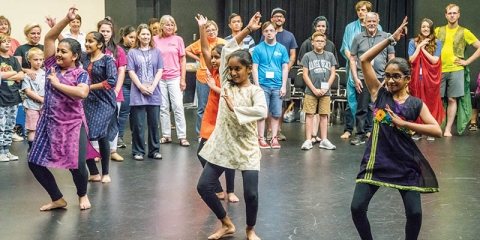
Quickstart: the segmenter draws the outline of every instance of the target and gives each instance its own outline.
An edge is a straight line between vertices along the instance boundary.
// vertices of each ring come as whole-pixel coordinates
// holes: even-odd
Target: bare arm
[[[470,64],[474,61],[480,57],[480,41],[477,40],[477,41],[472,44],[472,46],[476,48],[476,50],[472,56],[470,56],[467,60],[457,59],[455,62],[456,64],[466,66]]]
[[[288,75],[289,71],[289,64],[282,64],[282,86],[280,92],[280,97],[284,97],[286,94],[286,87],[290,87],[291,86],[286,86],[287,84]]]
[[[185,50],[186,56],[191,58],[197,61],[200,61],[200,59],[197,55],[193,53],[190,47],[187,47]]]
[[[382,50],[389,46],[391,40],[385,39],[371,48],[364,54],[360,58],[361,66],[364,77],[365,82],[368,89],[371,95],[372,101],[375,101],[377,97],[378,91],[382,85],[377,78],[371,62]],[[395,33],[392,35],[397,42],[400,38],[402,32],[407,23],[407,17],[405,17],[402,24],[395,32]],[[388,54],[389,56],[393,54]]]
[[[46,59],[55,54],[56,50],[55,45],[55,41],[61,33],[61,32],[68,24],[71,20],[75,19],[77,11],[77,10],[74,5],[68,11],[67,15],[50,29],[45,36],[44,41],[44,58]],[[47,21],[49,21],[49,17],[47,17]],[[51,17],[50,20],[52,20]]]
[[[197,14],[197,17],[194,18],[198,21],[197,22],[199,27],[201,50],[207,69],[211,70],[212,69],[211,56],[211,50],[209,46],[205,25],[208,20],[207,18],[200,14]]]
[[[180,87],[181,91],[184,91],[186,88],[186,56],[180,56],[179,60],[180,64],[180,70],[181,74],[180,79]]]
[[[349,59],[350,59],[351,54],[349,50],[344,50],[344,53],[348,60]]]
[[[290,71],[290,70],[293,66],[295,62],[296,56],[296,49],[290,49],[289,52],[289,58],[290,60],[288,64],[288,71]]]
[[[253,63],[252,68],[252,77],[255,85],[259,86],[258,75],[258,69],[259,65],[257,63]]]
[[[29,88],[25,88],[24,90],[26,95],[31,99],[36,101],[42,103],[44,102],[44,98],[40,96]]]
[[[53,87],[69,96],[80,99],[83,99],[87,97],[89,93],[90,89],[90,87],[86,84],[82,83],[77,85],[78,86],[71,86],[64,84],[60,83],[59,79],[57,78],[55,68],[51,68],[51,74],[46,77],[48,78],[50,82]]]
[[[123,85],[126,72],[126,66],[122,66],[118,68],[118,72],[117,83],[115,87],[116,96],[119,93]]]
[[[420,124],[413,122],[409,122],[402,119],[393,112],[387,104],[386,110],[392,118],[392,122],[396,125],[400,127],[405,127],[417,133],[424,135],[440,138],[442,135],[442,131],[439,125],[435,119],[431,114],[428,108],[424,102],[420,113],[420,117],[423,123],[424,124]]]
[[[0,77],[4,80],[15,81],[23,81],[24,79],[24,73],[22,71],[18,72],[14,71],[9,71],[11,72],[2,72],[2,77]]]
[[[388,60],[387,61],[392,59],[395,58],[395,54],[388,54],[387,57]]]
[[[435,64],[438,62],[439,58],[438,56],[434,56],[429,53],[429,52],[424,49],[426,48],[422,48],[421,50],[425,55],[428,59],[430,63]]]
[[[355,87],[357,93],[361,93],[363,90],[363,85],[359,78],[358,77],[356,63],[357,65],[356,55],[352,55],[350,54],[349,65],[354,83]]]
[[[314,95],[319,97],[322,96],[321,91],[314,86],[310,78],[309,77],[309,69],[306,67],[302,67],[303,71],[303,79],[305,83],[313,93]]]

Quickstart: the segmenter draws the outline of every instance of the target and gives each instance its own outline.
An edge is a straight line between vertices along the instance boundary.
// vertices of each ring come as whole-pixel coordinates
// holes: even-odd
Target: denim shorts
[[[282,115],[282,104],[283,100],[280,96],[280,88],[276,88],[268,87],[261,85],[260,86],[263,90],[266,98],[266,102],[270,113],[272,117],[281,117]]]

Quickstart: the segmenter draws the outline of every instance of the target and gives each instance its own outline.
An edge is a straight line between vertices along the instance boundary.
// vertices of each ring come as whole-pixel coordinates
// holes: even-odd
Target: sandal
[[[477,124],[475,123],[471,123],[468,128],[470,131],[477,131],[478,129]]]
[[[167,143],[171,143],[172,142],[172,138],[170,137],[163,137],[160,139],[160,143],[162,144]]]
[[[190,146],[190,143],[186,140],[188,139],[182,138],[180,140],[180,145],[186,147]]]

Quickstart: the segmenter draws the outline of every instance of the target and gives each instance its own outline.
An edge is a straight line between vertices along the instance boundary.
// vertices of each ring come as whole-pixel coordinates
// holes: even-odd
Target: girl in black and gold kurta
[[[398,189],[404,202],[407,220],[405,229],[406,233],[405,239],[417,239],[421,226],[422,214],[420,193],[427,193],[438,192],[438,184],[434,172],[410,136],[415,132],[428,136],[441,137],[441,129],[422,100],[409,95],[407,89],[410,81],[411,69],[409,62],[402,58],[391,59],[386,66],[384,79],[386,88],[377,79],[371,63],[375,56],[390,44],[394,45],[400,38],[404,27],[407,23],[406,18],[402,24],[395,33],[366,52],[360,59],[367,87],[374,102],[374,127],[366,148],[358,176],[351,207],[353,221],[362,239],[372,239],[370,227],[367,216],[368,205],[371,199],[380,186],[390,187]],[[424,124],[415,123],[419,117]]]

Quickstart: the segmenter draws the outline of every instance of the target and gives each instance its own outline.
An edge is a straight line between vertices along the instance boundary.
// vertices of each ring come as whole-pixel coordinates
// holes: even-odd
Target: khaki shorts
[[[319,98],[316,98],[318,97],[307,94],[306,94],[304,98],[304,102],[303,111],[308,114],[330,114],[330,96],[323,96]]]

